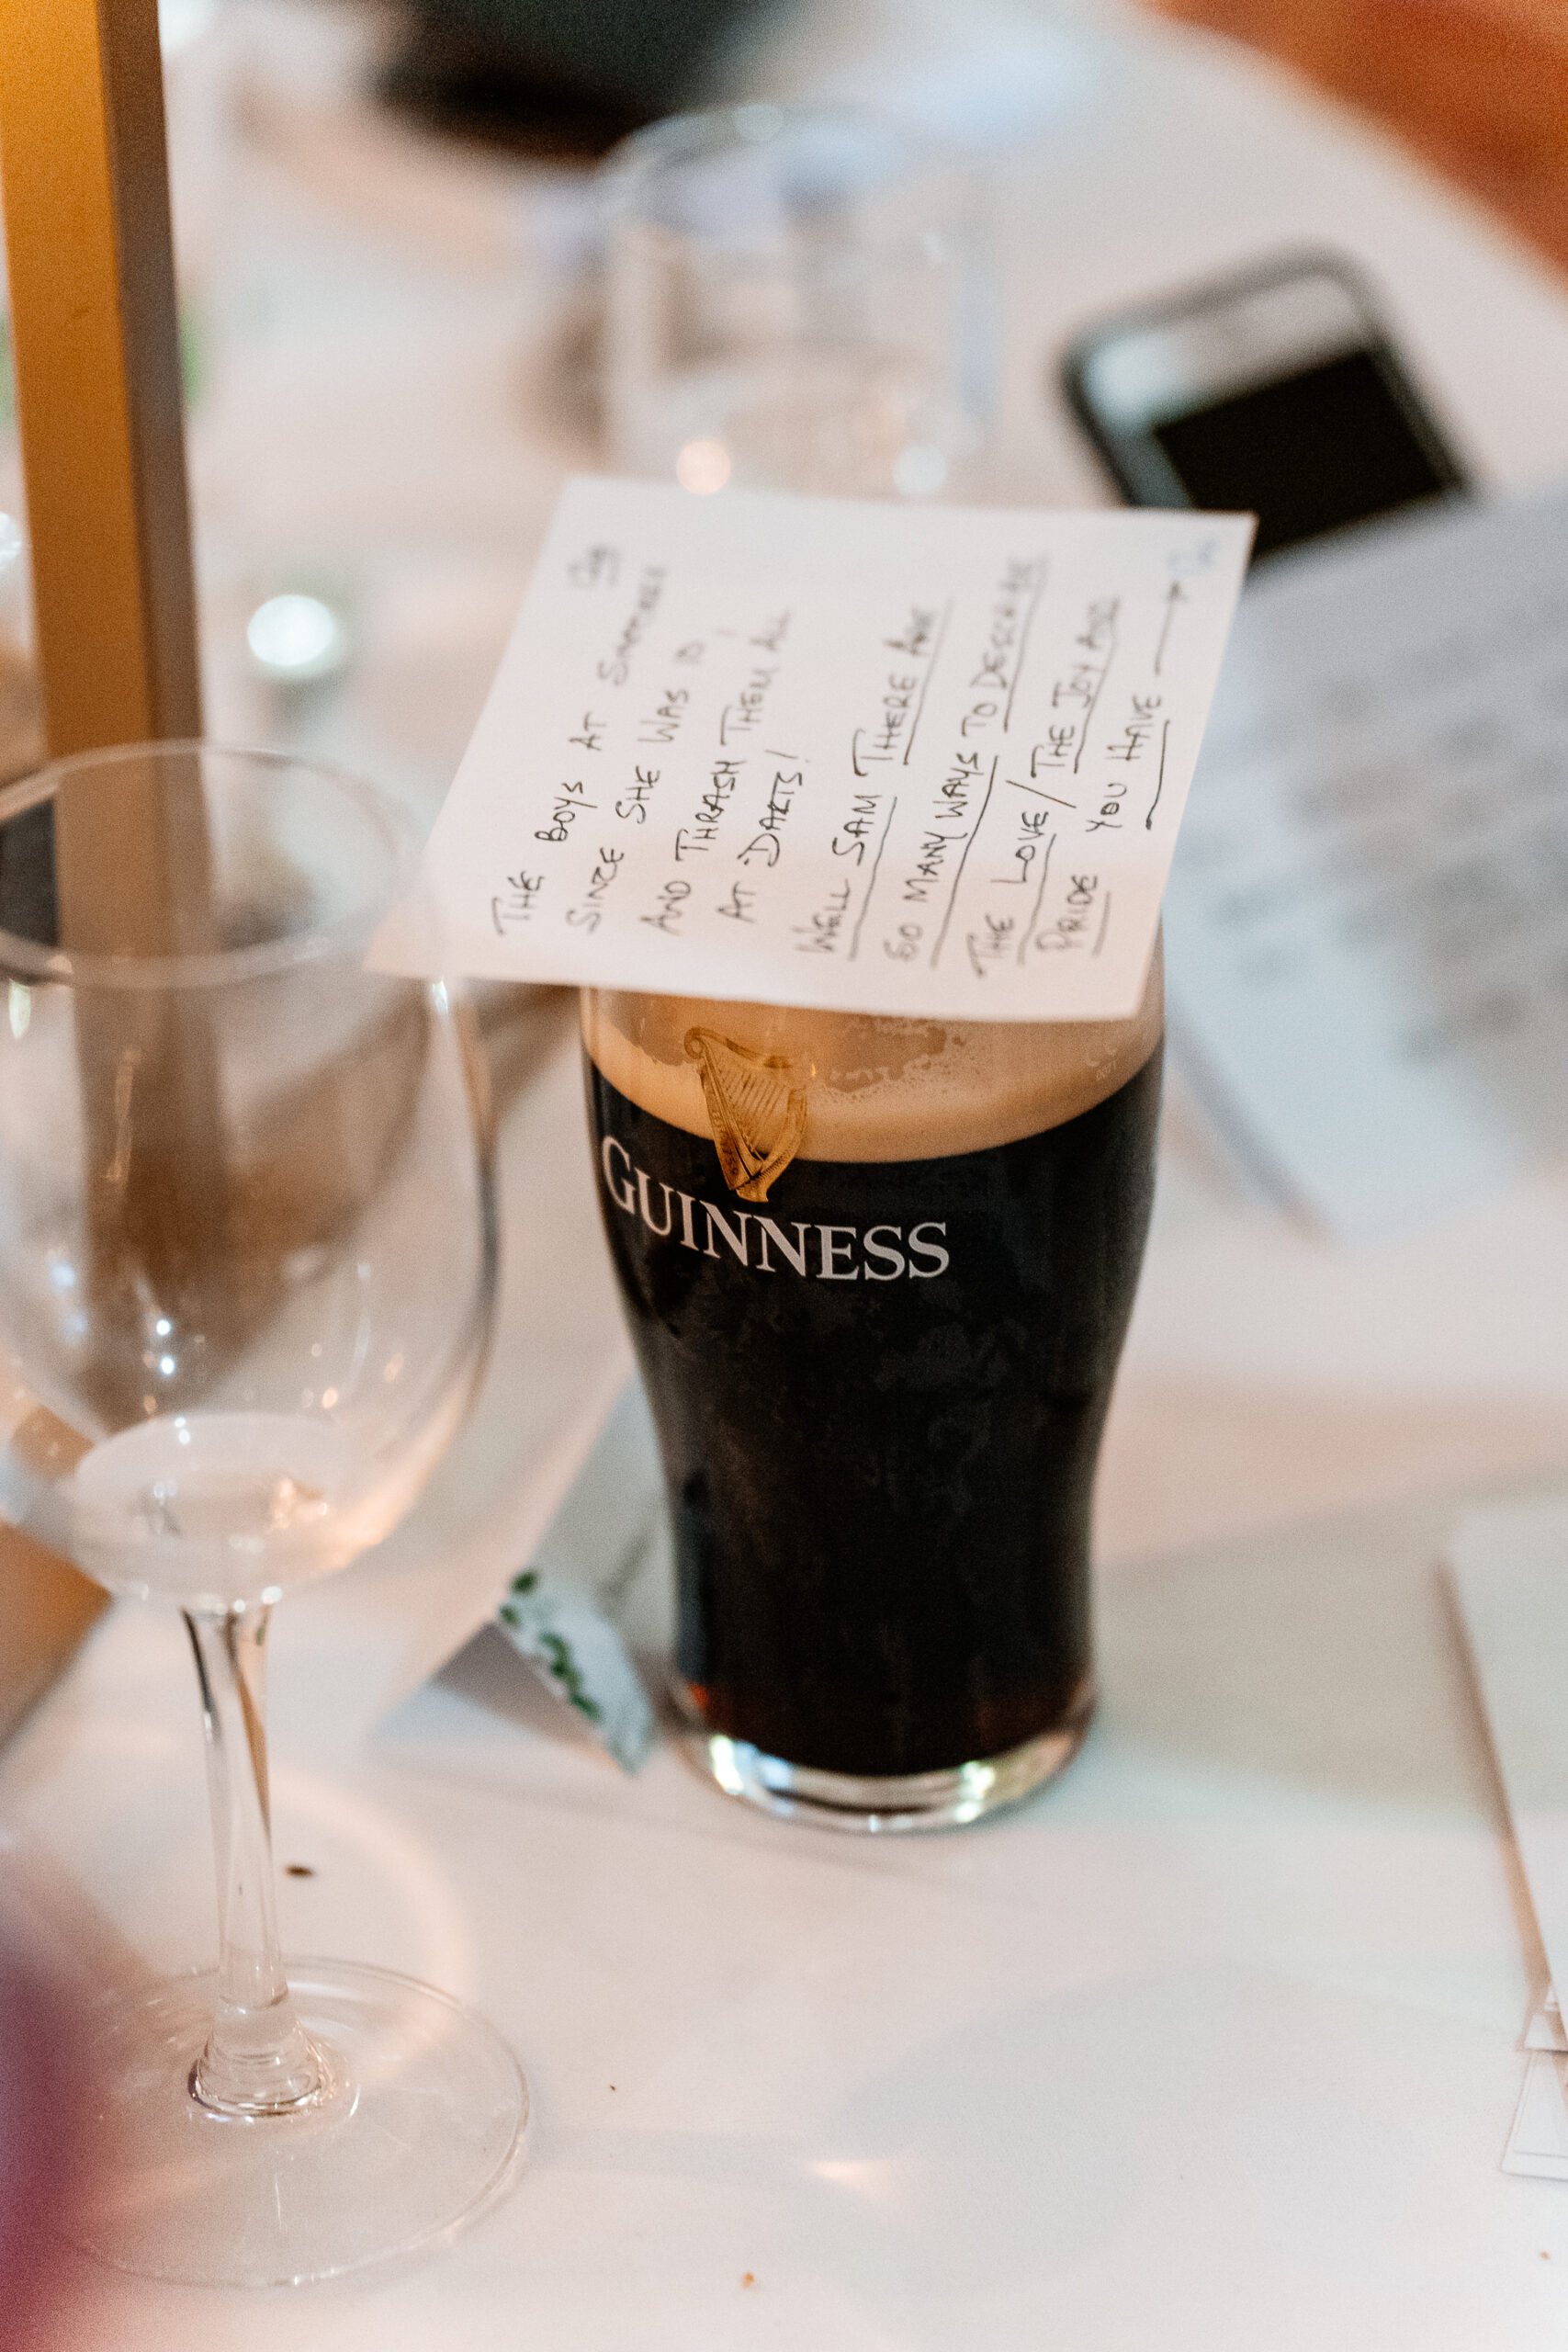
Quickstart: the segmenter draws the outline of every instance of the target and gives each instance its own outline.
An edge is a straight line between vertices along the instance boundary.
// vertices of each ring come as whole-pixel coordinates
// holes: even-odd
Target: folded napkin
[[[497,1616],[505,1635],[558,1700],[574,1710],[587,1729],[627,1772],[639,1769],[654,1742],[656,1719],[635,1654],[643,1653],[650,1674],[669,1649],[672,1622],[671,1556],[655,1443],[640,1385],[634,1379],[622,1394],[574,1486],[528,1564],[512,1579]]]

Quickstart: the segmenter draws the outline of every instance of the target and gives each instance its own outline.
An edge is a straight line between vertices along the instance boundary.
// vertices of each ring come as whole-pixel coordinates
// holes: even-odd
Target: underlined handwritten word
[[[976,978],[985,979],[991,966],[1010,960],[1017,925],[1016,919],[1010,916],[997,917],[987,913],[984,918],[984,929],[968,934],[965,943],[970,964]]]
[[[1043,840],[1047,836],[1053,821],[1049,809],[1019,810],[1018,832],[1012,854],[1013,871],[992,877],[998,887],[1012,887],[1029,882]]]
[[[788,774],[775,771],[767,801],[752,839],[738,854],[738,861],[748,865],[760,859],[770,868],[776,865],[782,854],[784,831],[795,795],[804,782],[803,770]]]
[[[988,614],[988,625],[978,660],[969,678],[970,688],[992,693],[1005,701],[1010,696],[1026,639],[1029,620],[1044,573],[1042,560],[1015,559],[1008,560],[995,592]]]
[[[878,721],[854,729],[852,740],[852,763],[857,778],[865,776],[873,765],[893,763],[900,757],[919,692],[920,680],[917,673],[897,672],[888,673],[880,695],[882,715]]]
[[[852,795],[850,813],[831,838],[830,848],[834,856],[852,858],[857,865],[863,862],[868,842],[874,832],[883,795],[874,791]]]
[[[792,926],[799,954],[835,954],[852,899],[852,885],[847,881],[827,894],[825,899],[812,913],[807,924]]]
[[[1035,945],[1043,951],[1073,951],[1089,944],[1096,928],[1095,917],[1100,884],[1099,875],[1076,874],[1070,876],[1062,912],[1036,935]]]
[[[939,607],[911,606],[908,619],[897,633],[883,641],[887,650],[903,653],[914,659],[923,659],[931,650],[939,617]]]

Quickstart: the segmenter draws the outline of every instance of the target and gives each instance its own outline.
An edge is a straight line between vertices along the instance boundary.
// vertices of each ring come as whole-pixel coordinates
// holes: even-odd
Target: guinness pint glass
[[[679,1586],[678,1692],[705,1764],[725,1789],[774,1809],[869,1830],[958,1823],[1020,1796],[1061,1767],[1081,1740],[1092,1702],[1089,1578],[1089,1510],[1098,1447],[1132,1305],[1151,1204],[1163,1000],[1157,956],[1140,1012],[1122,1023],[964,1026],[592,990],[583,998],[588,1082],[602,1209],[660,1443],[674,1529]]]

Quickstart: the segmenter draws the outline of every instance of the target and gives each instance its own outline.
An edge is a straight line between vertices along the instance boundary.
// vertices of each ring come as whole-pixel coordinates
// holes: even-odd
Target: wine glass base
[[[1093,1688],[1087,1680],[1064,1722],[998,1756],[925,1772],[895,1776],[861,1776],[793,1764],[741,1741],[711,1732],[694,1719],[694,1703],[682,1685],[676,1685],[676,1697],[688,1724],[683,1741],[688,1756],[725,1793],[779,1815],[854,1834],[900,1834],[960,1827],[1021,1801],[1064,1770],[1084,1740],[1093,1706]]]
[[[90,2052],[94,2087],[84,2199],[69,2231],[76,2245],[113,2267],[140,2275],[203,2285],[266,2286],[322,2280],[436,2248],[509,2188],[520,2159],[528,2110],[527,2086],[512,2051],[490,2024],[438,1991],[376,1967],[307,1961],[288,1970],[296,2010],[309,2036],[327,2053],[334,2086],[321,2102],[282,2116],[236,2120],[200,2106],[188,2090],[191,2067],[206,2042],[216,2003],[216,1977],[206,1973],[161,1983],[141,2000],[115,2001]]]

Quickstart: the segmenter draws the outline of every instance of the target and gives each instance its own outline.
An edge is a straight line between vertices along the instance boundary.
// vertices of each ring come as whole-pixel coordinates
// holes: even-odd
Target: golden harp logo
[[[692,1027],[683,1038],[686,1057],[697,1063],[722,1172],[728,1188],[745,1201],[759,1203],[767,1200],[771,1185],[794,1159],[803,1139],[807,1113],[806,1089],[798,1067],[784,1057],[761,1056],[709,1029]]]

